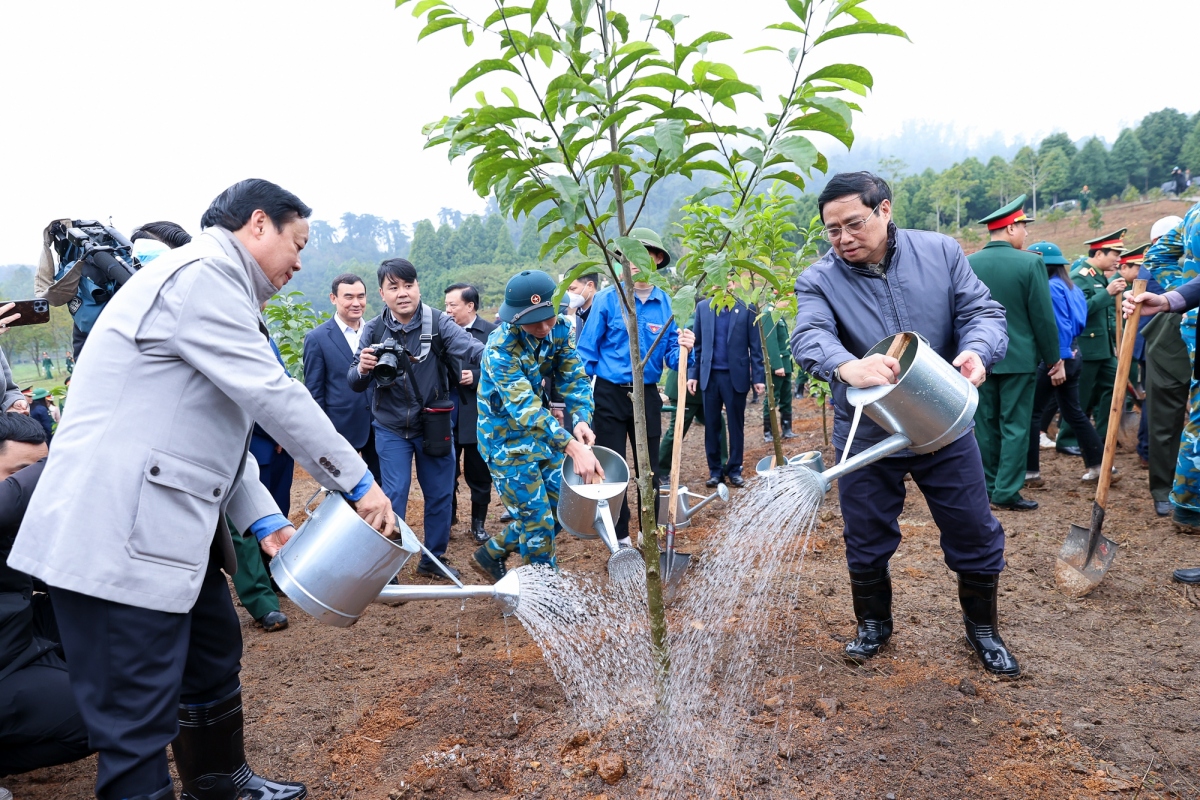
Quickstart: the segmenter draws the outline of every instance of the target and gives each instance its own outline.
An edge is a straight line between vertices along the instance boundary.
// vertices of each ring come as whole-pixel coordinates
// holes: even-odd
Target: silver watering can
[[[723,502],[729,502],[729,488],[722,482],[715,492],[707,496],[691,493],[686,486],[679,486],[676,509],[677,513],[676,529],[681,529],[689,526],[691,516],[713,501],[719,499]],[[670,490],[669,486],[664,486],[659,488],[659,496],[658,519],[663,520],[668,518]],[[694,505],[689,506],[689,498],[700,501]]]
[[[559,523],[571,534],[584,539],[600,538],[611,552],[607,567],[610,578],[618,583],[633,580],[644,571],[644,561],[636,549],[618,547],[610,500],[619,503],[626,491],[630,476],[629,468],[621,455],[607,448],[595,446],[591,449],[604,473],[604,483],[584,484],[582,478],[574,472],[573,458],[567,456],[561,469],[561,483],[557,510]]]
[[[282,591],[298,606],[319,621],[337,627],[348,627],[354,624],[372,602],[490,597],[500,602],[507,616],[515,611],[519,596],[519,578],[512,572],[494,586],[388,586],[389,582],[412,556],[421,553],[424,547],[411,529],[400,518],[395,519],[399,539],[388,539],[363,521],[340,493],[330,491],[313,512],[309,510],[316,493],[305,508],[308,518],[271,561],[270,573]]]
[[[876,354],[891,354],[900,361],[900,376],[896,383],[882,386],[847,389],[847,400],[892,435],[880,442],[826,470],[819,452],[813,451],[788,459],[789,466],[806,466],[819,474],[825,491],[830,489],[834,480],[845,474],[906,449],[918,454],[931,453],[956,440],[971,426],[978,403],[978,390],[943,358],[918,333],[906,332],[886,339],[874,346],[864,357]],[[772,455],[758,463],[759,474],[771,471]],[[852,442],[847,441],[847,452]]]

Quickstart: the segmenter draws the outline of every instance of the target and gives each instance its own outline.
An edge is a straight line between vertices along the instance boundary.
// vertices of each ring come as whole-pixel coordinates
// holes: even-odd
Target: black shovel
[[[1141,306],[1138,302],[1124,329],[1119,348],[1119,355],[1103,455],[1089,529],[1073,524],[1057,558],[1055,574],[1057,588],[1070,597],[1081,597],[1093,590],[1103,579],[1110,568],[1119,546],[1101,533],[1111,480],[1111,472],[1126,394],[1127,377],[1131,364]],[[1132,292],[1134,297],[1146,291],[1146,280],[1134,280]]]
[[[680,464],[683,438],[684,410],[687,395],[686,378],[688,350],[681,346],[679,350],[679,363],[674,433],[670,479],[670,490],[668,500],[668,513],[666,535],[666,551],[660,554],[660,566],[664,587],[664,601],[668,603],[672,602],[691,559],[690,554],[675,552],[675,542]]]

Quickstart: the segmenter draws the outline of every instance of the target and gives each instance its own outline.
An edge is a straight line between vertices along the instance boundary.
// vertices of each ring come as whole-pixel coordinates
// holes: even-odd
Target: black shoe
[[[705,486],[708,488],[715,488],[722,482],[722,478],[719,476],[710,476],[710,478],[706,481]]]
[[[258,626],[262,627],[265,632],[274,632],[283,630],[287,628],[289,623],[287,616],[281,610],[275,610],[269,612],[258,618],[255,621]]]
[[[1168,501],[1154,501],[1154,509],[1157,516],[1164,517],[1171,515],[1172,509],[1172,504]]]
[[[745,485],[745,481],[740,473],[730,473],[725,479],[727,484],[736,488],[743,488]]]
[[[990,673],[1005,678],[1016,678],[1020,676],[1020,669],[1017,660],[1009,651],[998,633],[998,575],[987,575],[967,573],[958,573],[960,605],[962,609],[967,641],[979,656],[985,669]]]
[[[502,523],[508,523],[514,521],[514,518],[510,512],[506,509],[500,516],[498,521]]]
[[[793,432],[791,422],[784,422],[782,425],[782,437],[787,440],[799,438],[799,435]]]
[[[845,653],[848,658],[858,661],[874,657],[889,639],[893,631],[893,623],[891,611],[892,601],[892,591],[889,566],[880,569],[857,572],[850,572],[851,591],[854,611],[857,622],[857,637],[845,646]]]
[[[422,560],[418,565],[416,569],[416,574],[424,576],[444,580],[450,580],[443,571],[430,561]],[[460,573],[454,568],[448,565],[443,561],[446,570],[456,578],[461,578]]]
[[[1026,499],[1017,494],[1012,500],[1004,503],[992,503],[992,507],[997,509],[1013,511],[1025,511],[1038,509],[1039,505],[1036,501]]]
[[[182,784],[182,800],[302,800],[307,797],[306,787],[300,783],[270,781],[256,775],[246,762],[243,739],[243,714],[240,688],[223,699],[208,704],[179,706],[179,732],[172,745],[176,767]]]
[[[766,430],[763,435],[764,442],[770,443],[774,441],[773,433],[769,430]]]
[[[1200,584],[1200,568],[1188,568],[1173,571],[1173,579],[1178,582],[1188,584]]]
[[[481,546],[474,553],[471,562],[472,568],[482,576],[494,583],[503,578],[507,572],[504,560],[493,558],[485,546]]]
[[[1081,449],[1077,446],[1056,446],[1056,452],[1062,454],[1077,457],[1082,457]]]
[[[481,517],[473,517],[471,525],[472,534],[476,543],[481,544],[485,543],[490,537],[484,527],[485,519]]]

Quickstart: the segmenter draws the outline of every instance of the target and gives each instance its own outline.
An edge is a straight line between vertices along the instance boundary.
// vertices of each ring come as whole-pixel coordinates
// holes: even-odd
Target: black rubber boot
[[[243,736],[243,713],[240,688],[224,698],[207,704],[179,706],[180,732],[172,744],[175,763],[182,785],[182,800],[302,800],[307,797],[306,787],[300,783],[270,781],[255,774],[245,760]]]
[[[487,509],[487,504],[472,503],[472,514],[471,529],[474,540],[478,544],[484,544],[490,537],[485,528]]]
[[[1013,679],[1020,676],[1020,669],[1017,660],[1009,651],[998,633],[998,575],[959,573],[959,598],[963,613],[967,641],[979,656],[985,669],[990,673],[1005,678]]]
[[[782,429],[782,435],[784,439],[791,439],[798,438],[798,434],[794,433],[792,429],[792,421],[790,420],[784,420],[781,425]]]
[[[857,637],[845,646],[846,656],[854,661],[874,657],[888,640],[893,632],[893,623],[891,611],[892,591],[889,566],[862,572],[850,572],[851,588],[854,611],[857,621]]]

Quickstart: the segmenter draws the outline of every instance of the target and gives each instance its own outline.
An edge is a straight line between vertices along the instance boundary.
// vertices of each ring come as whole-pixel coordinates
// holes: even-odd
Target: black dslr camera
[[[404,345],[393,338],[389,337],[382,342],[372,346],[373,352],[378,360],[373,372],[378,386],[384,387],[390,386],[411,361],[410,355]]]

